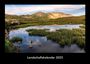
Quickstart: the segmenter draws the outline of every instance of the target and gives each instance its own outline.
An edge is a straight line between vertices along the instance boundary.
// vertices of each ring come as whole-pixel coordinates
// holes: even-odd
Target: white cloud
[[[22,6],[24,5],[8,5],[10,6],[6,5],[5,6],[5,14],[18,14],[22,12],[23,13],[28,12],[39,11],[46,10],[46,11],[50,10],[54,10],[63,9],[78,9],[82,7],[85,7],[85,5],[31,5],[33,6],[27,5]]]

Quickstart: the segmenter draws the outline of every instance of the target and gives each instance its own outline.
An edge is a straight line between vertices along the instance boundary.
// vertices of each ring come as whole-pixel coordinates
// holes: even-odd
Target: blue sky
[[[50,12],[62,12],[70,14],[77,16],[81,15],[85,15],[85,5],[5,5],[5,14],[16,15],[21,15],[32,14],[36,12],[41,12],[39,11],[43,12],[47,12],[45,13]]]

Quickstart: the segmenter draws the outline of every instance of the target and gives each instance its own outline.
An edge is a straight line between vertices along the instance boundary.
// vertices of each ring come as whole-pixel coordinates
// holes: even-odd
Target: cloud
[[[5,14],[18,14],[16,15],[23,14],[32,12],[43,11],[47,11],[60,10],[67,10],[78,9],[86,6],[84,5],[5,5]]]

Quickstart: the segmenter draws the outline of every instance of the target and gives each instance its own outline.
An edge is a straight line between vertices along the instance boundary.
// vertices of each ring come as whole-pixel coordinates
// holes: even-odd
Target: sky
[[[29,4],[31,5],[5,5],[5,14],[16,15],[23,15],[32,14],[36,12],[46,12],[44,13],[51,12],[61,12],[74,15],[74,16],[85,15],[85,5],[64,5],[66,4],[62,5],[33,5]]]

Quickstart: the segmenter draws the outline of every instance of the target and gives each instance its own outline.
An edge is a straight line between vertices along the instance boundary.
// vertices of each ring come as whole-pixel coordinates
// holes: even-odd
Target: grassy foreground
[[[69,46],[74,43],[78,45],[80,48],[84,48],[85,44],[85,30],[77,29],[70,30],[64,29],[57,30],[56,32],[48,32],[44,30],[37,30],[33,29],[31,30],[27,30],[31,36],[32,35],[45,36],[49,39],[50,39],[58,43],[62,46],[69,45]]]
[[[5,52],[8,53],[18,53],[19,51],[9,40],[5,39]]]

